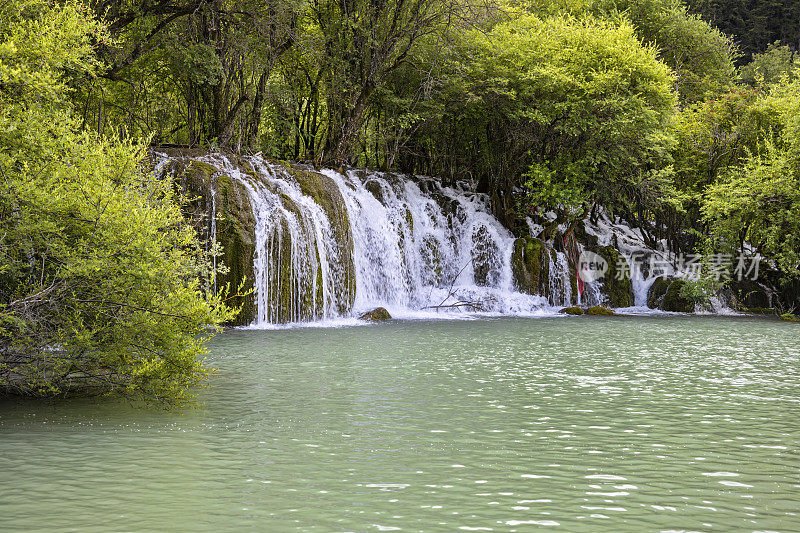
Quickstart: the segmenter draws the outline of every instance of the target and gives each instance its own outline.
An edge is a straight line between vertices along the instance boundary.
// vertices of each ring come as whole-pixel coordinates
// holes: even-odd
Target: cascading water
[[[549,277],[548,281],[549,297],[549,303],[554,306],[559,306],[570,305],[572,297],[571,279],[572,275],[569,267],[569,263],[566,253],[559,251],[554,251],[548,255],[549,261]]]
[[[337,184],[343,196],[353,231],[353,253],[356,269],[356,310],[382,305],[397,315],[422,312],[440,312],[462,310],[517,314],[536,313],[547,304],[542,297],[521,294],[515,290],[511,274],[510,261],[515,237],[490,214],[487,197],[458,187],[446,187],[434,180],[422,178],[406,179],[392,175],[351,171],[344,175],[329,170],[322,172]]]
[[[216,249],[217,241],[217,210],[216,201],[217,191],[212,183],[211,190],[211,200],[212,204],[211,209],[211,217],[210,242],[212,248]],[[216,254],[212,256],[212,266],[215,273],[217,270],[217,258]],[[216,295],[218,291],[216,275],[213,280],[212,292]]]
[[[435,179],[353,170],[342,173],[331,170],[315,172],[309,168],[271,163],[258,156],[231,158],[218,154],[194,158],[214,167],[217,176],[226,176],[246,191],[254,219],[253,289],[256,311],[254,325],[321,320],[353,315],[382,305],[394,316],[407,317],[472,313],[526,315],[551,314],[557,308],[578,302],[589,305],[603,303],[599,282],[586,283],[580,300],[574,292],[575,272],[566,253],[543,243],[541,272],[546,276],[532,292],[542,292],[543,296],[517,291],[512,265],[516,237],[491,214],[489,198],[462,185],[445,186]],[[215,184],[211,180],[212,210],[217,211]],[[214,212],[212,231],[216,231],[216,216]]]
[[[342,246],[334,236],[329,216],[320,205],[301,191],[282,167],[275,167],[256,157],[248,158],[254,173],[244,173],[225,156],[213,156],[205,160],[223,170],[228,176],[242,184],[247,189],[255,220],[254,291],[257,310],[256,323],[297,322],[335,317],[347,309],[347,284]]]

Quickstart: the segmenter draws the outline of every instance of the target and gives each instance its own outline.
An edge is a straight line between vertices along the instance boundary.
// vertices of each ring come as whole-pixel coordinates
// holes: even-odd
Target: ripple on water
[[[170,530],[177,522],[199,532],[220,529],[287,531],[375,530],[380,531],[524,531],[551,528],[573,531],[716,530],[800,531],[798,502],[796,406],[800,396],[800,350],[794,330],[781,323],[743,318],[656,317],[614,321],[493,319],[458,322],[399,322],[371,327],[227,332],[213,341],[210,358],[222,370],[203,394],[204,406],[179,413],[138,409],[106,401],[82,400],[56,405],[13,403],[0,405],[0,530]]]

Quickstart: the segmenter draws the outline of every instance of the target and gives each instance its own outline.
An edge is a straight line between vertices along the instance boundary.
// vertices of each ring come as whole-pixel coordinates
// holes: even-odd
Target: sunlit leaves
[[[144,169],[145,149],[130,142],[81,131],[69,104],[69,83],[93,74],[97,68],[90,43],[104,32],[79,4],[12,3],[17,11],[4,7],[9,15],[0,26],[0,73],[0,176],[0,387],[30,394],[53,394],[75,391],[118,391],[164,400],[181,399],[207,372],[199,361],[204,351],[199,338],[207,328],[232,316],[217,296],[204,294],[199,281],[209,274],[193,230],[184,220],[170,180],[159,180]]]

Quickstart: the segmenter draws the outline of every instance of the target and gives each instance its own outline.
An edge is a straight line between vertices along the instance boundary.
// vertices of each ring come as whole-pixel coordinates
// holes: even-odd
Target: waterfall
[[[217,239],[217,212],[216,199],[217,193],[215,184],[212,181],[211,186],[211,200],[212,204],[211,209],[211,219],[210,240],[211,248],[216,251]],[[212,293],[216,295],[218,291],[216,274],[213,279]],[[212,257],[212,268],[215,273],[217,270],[217,257],[215,253]]]
[[[346,281],[343,274],[341,245],[334,236],[330,219],[321,206],[310,197],[304,194],[282,167],[271,165],[257,157],[248,158],[253,170],[252,174],[244,172],[226,157],[217,155],[204,158],[209,163],[218,167],[247,190],[255,219],[254,291],[257,311],[256,323],[296,322],[330,318],[339,315],[346,306]]]
[[[418,316],[422,313],[451,313],[460,310],[498,314],[530,314],[540,312],[547,304],[543,297],[521,294],[514,289],[510,263],[515,237],[491,215],[488,197],[458,186],[448,187],[435,180],[419,177],[411,179],[388,174],[348,171],[345,175],[327,169],[324,174],[337,184],[343,197],[353,233],[353,254],[355,262],[356,293],[355,310],[362,310],[378,306],[385,306],[396,316]]]
[[[571,288],[572,277],[567,256],[564,252],[558,251],[554,251],[548,255],[549,261],[549,266],[548,270],[549,276],[548,283],[549,303],[554,306],[567,306],[571,305],[572,297],[572,286]]]
[[[635,276],[632,280],[634,295],[634,307],[647,307],[648,294],[651,287],[658,277],[659,276],[651,276],[647,278],[644,278],[640,276]]]
[[[529,221],[530,235],[522,242],[492,215],[489,197],[462,183],[447,185],[436,179],[360,170],[335,171],[271,162],[259,156],[204,155],[179,157],[185,164],[205,163],[204,180],[211,193],[211,241],[217,242],[217,211],[227,213],[217,196],[236,194],[251,208],[252,218],[247,224],[254,242],[241,244],[239,250],[253,250],[246,263],[253,273],[239,272],[252,280],[255,325],[317,321],[352,317],[381,305],[396,317],[462,316],[466,314],[531,316],[556,313],[558,308],[575,304],[596,305],[605,302],[601,281],[586,283],[582,295],[575,294],[575,270],[568,253],[536,238],[543,228]],[[530,274],[525,286],[518,285],[519,268]],[[526,264],[514,270],[521,253]],[[636,301],[640,306],[641,296],[637,290]]]

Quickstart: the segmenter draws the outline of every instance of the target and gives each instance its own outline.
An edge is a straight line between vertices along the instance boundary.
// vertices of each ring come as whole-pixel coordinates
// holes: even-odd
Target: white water
[[[346,301],[345,253],[333,234],[327,213],[310,197],[304,195],[285,168],[254,157],[247,159],[257,175],[247,174],[222,155],[204,159],[246,187],[256,222],[255,233],[254,283],[257,317],[254,326],[312,321],[349,324],[347,318],[382,305],[396,318],[441,318],[470,315],[509,315],[532,316],[556,313],[552,307],[570,302],[569,271],[564,254],[559,255],[559,267],[552,270],[560,279],[551,281],[551,287],[561,287],[551,304],[541,296],[520,293],[515,289],[510,264],[515,237],[491,215],[487,196],[459,188],[445,187],[434,180],[422,178],[407,179],[388,174],[322,171],[336,185],[342,197],[352,233],[352,258],[355,269],[355,300],[349,312]],[[291,281],[288,288],[279,280],[288,270]]]
[[[604,210],[600,209],[596,222],[587,220],[585,224],[586,232],[598,238],[598,245],[603,246],[611,245],[618,250],[627,263],[630,270],[634,299],[634,306],[623,310],[629,313],[660,313],[656,310],[647,307],[648,292],[656,279],[663,276],[692,279],[695,274],[689,266],[676,264],[674,255],[670,253],[666,240],[660,240],[651,245],[647,243],[640,228],[633,228],[623,220],[617,219],[613,220]],[[727,315],[736,314],[719,296],[711,296],[710,301],[711,309],[697,308],[694,312]]]
[[[223,156],[212,156],[205,161],[223,170],[228,176],[244,185],[248,193],[256,224],[255,233],[254,283],[257,312],[256,323],[299,322],[333,318],[339,315],[339,301],[335,298],[342,293],[343,285],[339,244],[333,238],[330,222],[322,208],[309,197],[302,194],[299,188],[280,167],[274,168],[258,157],[250,159],[257,177],[244,173]]]
[[[436,180],[420,177],[411,178],[382,173],[321,171],[338,189],[351,230],[352,251],[337,238],[327,211],[302,192],[294,176],[282,165],[274,165],[259,157],[245,158],[251,169],[242,169],[221,154],[202,159],[245,187],[255,220],[254,290],[257,313],[253,327],[273,327],[277,324],[317,323],[346,325],[363,312],[381,306],[398,318],[443,318],[494,315],[538,316],[555,314],[559,308],[577,302],[585,306],[604,303],[600,282],[586,283],[582,295],[574,295],[567,254],[548,249],[548,297],[525,294],[516,289],[510,264],[516,238],[491,215],[488,197],[460,185],[445,186]],[[634,231],[602,218],[599,224],[586,227],[605,246],[616,234],[622,254],[653,252]],[[646,306],[647,292],[656,276],[642,280],[634,276],[635,306]],[[532,235],[542,229],[530,223]],[[356,285],[354,302],[349,286]]]
[[[353,253],[356,269],[356,298],[354,306],[356,313],[379,306],[386,307],[393,316],[430,318],[437,316],[469,313],[535,315],[543,313],[549,306],[544,298],[515,291],[510,263],[515,237],[490,214],[487,197],[464,189],[445,187],[434,180],[422,178],[412,180],[376,173],[359,176],[359,172],[351,171],[344,175],[327,169],[324,173],[335,182],[343,196],[353,233]]]

